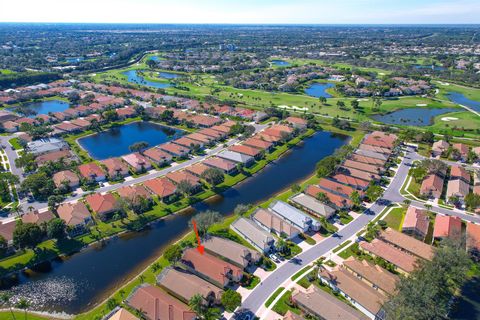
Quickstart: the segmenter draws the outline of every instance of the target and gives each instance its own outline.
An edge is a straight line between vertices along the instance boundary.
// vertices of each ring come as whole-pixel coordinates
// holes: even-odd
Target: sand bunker
[[[308,108],[304,107],[291,106],[283,105],[279,105],[278,108],[283,109],[291,110],[304,111],[308,111]]]
[[[444,121],[449,122],[447,121],[452,121],[459,120],[458,118],[452,117],[442,117],[441,120]]]
[[[416,104],[417,107],[425,107],[428,105],[426,104]]]

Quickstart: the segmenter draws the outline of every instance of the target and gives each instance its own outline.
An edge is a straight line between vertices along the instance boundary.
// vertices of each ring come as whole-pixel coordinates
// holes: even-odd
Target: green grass
[[[264,305],[268,308],[277,297],[285,288],[283,287],[278,287],[275,292],[268,298]]]
[[[273,307],[272,310],[277,313],[281,315],[285,315],[289,310],[297,314],[301,313],[300,309],[297,307],[290,306],[289,304],[292,293],[291,291],[286,291]]]
[[[350,240],[348,240],[346,241],[337,247],[333,250],[333,253],[336,253],[348,245],[353,241]]]
[[[341,258],[346,259],[353,255],[355,255],[354,252],[356,250],[358,250],[358,243],[354,243],[343,251],[338,254]]]
[[[20,143],[19,138],[13,138],[8,141],[12,147],[16,150],[20,150],[24,148],[20,145]]]
[[[0,319],[5,320],[11,320],[9,319],[16,320],[14,319],[19,320],[25,319],[30,320],[53,320],[57,318],[47,317],[41,316],[36,314],[28,313],[27,314],[26,319],[25,317],[25,313],[23,312],[14,311],[13,313],[13,317],[10,311],[0,311]]]
[[[252,276],[252,278],[248,286],[245,287],[250,290],[251,290],[255,288],[260,282],[260,278],[256,276]]]
[[[398,208],[396,208],[392,209],[388,215],[383,219],[387,224],[387,226],[398,231],[401,231],[401,229],[406,212],[406,208],[402,207]]]
[[[301,278],[297,283],[301,286],[306,289],[308,289],[311,285],[312,284],[308,279],[311,274],[312,273],[310,273]],[[314,272],[313,270],[312,272]]]
[[[294,275],[291,278],[292,281],[294,281],[299,277],[307,270],[312,267],[309,266],[307,266],[305,267],[299,271]]]

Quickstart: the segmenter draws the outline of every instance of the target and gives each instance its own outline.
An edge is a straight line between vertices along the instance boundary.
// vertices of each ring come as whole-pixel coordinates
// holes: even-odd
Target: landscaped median
[[[287,143],[281,146],[261,160],[257,162],[250,168],[246,168],[240,173],[235,176],[225,176],[225,181],[213,188],[209,188],[198,194],[189,198],[185,198],[172,204],[157,203],[152,210],[137,216],[129,216],[120,220],[106,223],[99,221],[95,227],[91,229],[90,233],[71,239],[59,241],[49,240],[45,241],[38,246],[36,250],[28,249],[22,254],[0,261],[0,276],[4,276],[12,272],[46,261],[53,259],[58,256],[67,255],[95,242],[130,230],[137,230],[149,223],[181,210],[187,208],[194,203],[203,201],[233,186],[246,179],[250,176],[259,171],[271,162],[276,160],[290,148],[306,138],[314,134],[315,130],[308,130],[306,133],[293,139]]]

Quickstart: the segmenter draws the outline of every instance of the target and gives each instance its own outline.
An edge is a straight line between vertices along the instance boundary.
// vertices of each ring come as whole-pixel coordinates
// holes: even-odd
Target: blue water
[[[84,60],[84,57],[74,57],[72,58],[66,58],[66,61],[69,63],[78,63]]]
[[[441,71],[446,70],[446,68],[442,66],[440,66],[434,65],[436,66],[428,65],[414,65],[414,68],[417,69],[428,69],[434,71]]]
[[[30,115],[27,117],[34,118],[36,115],[47,114],[50,112],[62,112],[69,108],[70,104],[67,102],[59,100],[47,100],[49,101],[33,102],[25,105],[27,108],[32,110],[36,112],[36,114],[34,115]],[[20,110],[14,107],[9,109],[15,112],[21,113]]]
[[[271,61],[273,65],[281,67],[286,67],[292,65],[288,62],[283,60],[273,60]]]
[[[79,144],[95,159],[100,160],[106,159],[112,157],[116,157],[131,153],[128,147],[137,142],[143,141],[147,142],[150,146],[158,145],[176,138],[182,135],[182,131],[168,127],[163,126],[150,122],[136,122],[112,128],[106,131],[82,138],[78,140]]]
[[[182,77],[182,75],[177,73],[169,72],[159,72],[159,76],[160,78],[169,79],[174,79]]]
[[[159,61],[160,60],[158,56],[151,56],[149,59],[153,61]]]
[[[314,83],[305,90],[305,93],[310,96],[318,98],[321,97],[330,98],[333,96],[326,92],[327,88],[331,88],[335,87],[335,84],[329,83]]]
[[[478,101],[472,100],[466,97],[461,93],[455,92],[449,92],[446,96],[453,102],[466,106],[478,112],[480,112],[480,102]]]
[[[459,111],[459,109],[449,108],[410,108],[396,111],[387,114],[381,115],[373,115],[372,117],[374,120],[388,124],[406,125],[415,126],[425,126],[432,125],[434,117],[446,113],[452,112]]]
[[[152,81],[144,79],[143,77],[137,74],[137,70],[129,70],[122,73],[127,76],[127,81],[133,83],[162,89],[167,88],[171,86],[171,84]]]

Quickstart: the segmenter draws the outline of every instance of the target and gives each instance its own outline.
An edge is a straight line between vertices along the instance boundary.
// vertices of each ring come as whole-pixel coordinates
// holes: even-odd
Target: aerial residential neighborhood
[[[480,8],[474,0],[401,2],[340,0],[335,2],[307,1],[151,1],[43,2],[27,1],[4,1],[0,15],[0,319],[63,320],[355,320],[393,320],[480,319]]]

